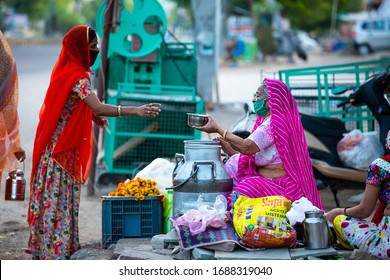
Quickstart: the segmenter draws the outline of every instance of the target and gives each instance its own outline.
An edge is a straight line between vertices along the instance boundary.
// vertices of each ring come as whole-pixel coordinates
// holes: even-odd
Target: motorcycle
[[[319,189],[323,188],[330,187],[337,207],[340,207],[340,202],[337,196],[338,190],[345,189],[359,189],[364,190],[367,171],[355,169],[342,164],[337,151],[337,145],[347,132],[345,125],[340,119],[329,117],[322,117],[300,113],[302,123],[316,182]],[[384,148],[386,135],[390,128],[390,71],[386,71],[374,75],[370,77],[360,86],[356,89],[343,101],[336,106],[343,107],[345,111],[354,106],[359,106],[366,105],[372,113],[380,127],[379,138]],[[252,129],[256,119],[256,114],[253,109],[253,104],[248,102],[244,106],[245,115],[240,119],[234,123],[230,129],[235,134],[245,138],[247,137]],[[337,87],[332,90],[332,94],[339,95],[344,93],[351,89],[347,87]]]

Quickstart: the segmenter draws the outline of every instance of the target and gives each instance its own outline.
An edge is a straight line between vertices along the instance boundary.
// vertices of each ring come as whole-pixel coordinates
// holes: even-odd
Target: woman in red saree
[[[263,83],[258,89],[253,99],[255,111],[258,115],[255,125],[249,137],[244,139],[222,128],[209,116],[209,121],[205,126],[196,128],[203,131],[211,133],[215,132],[221,135],[219,139],[224,150],[230,156],[225,166],[233,181],[234,186],[233,190],[242,195],[253,198],[278,195],[294,201],[304,196],[320,209],[324,208],[317,189],[311,165],[306,142],[296,102],[286,85],[280,81],[266,78]],[[227,201],[231,202],[231,195]]]
[[[25,151],[20,146],[20,127],[18,113],[18,79],[16,63],[9,45],[3,33],[0,31],[0,100],[0,186],[1,188],[2,172],[9,172],[18,168],[18,161],[24,161],[25,157]]]
[[[96,31],[87,26],[78,26],[71,29],[64,37],[60,54],[56,64],[52,72],[49,86],[42,106],[40,111],[33,152],[28,220],[30,229],[29,249],[33,259],[70,259],[71,255],[80,248],[78,230],[78,217],[81,187],[88,177],[92,152],[92,120],[101,127],[108,125],[105,116],[117,117],[137,115],[143,117],[155,117],[160,113],[159,103],[150,103],[138,107],[128,106],[118,106],[101,103],[92,89],[90,77],[90,66],[94,63],[99,51],[97,46],[98,42]]]

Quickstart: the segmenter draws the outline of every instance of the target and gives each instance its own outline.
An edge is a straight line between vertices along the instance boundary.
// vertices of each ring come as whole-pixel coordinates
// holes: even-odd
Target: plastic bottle
[[[163,216],[164,220],[163,225],[163,233],[165,234],[169,232],[172,228],[172,224],[169,218],[172,217],[173,211],[173,190],[169,189],[167,192],[166,196],[164,200],[164,211]]]

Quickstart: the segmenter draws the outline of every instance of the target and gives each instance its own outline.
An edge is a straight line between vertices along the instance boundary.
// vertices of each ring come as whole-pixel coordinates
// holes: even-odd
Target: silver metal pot
[[[324,216],[324,212],[320,210],[316,210],[312,211],[305,211],[305,218],[303,222],[304,234],[304,242],[307,249],[324,249],[329,247],[329,227],[326,219]]]
[[[232,190],[233,186],[232,180],[223,165],[221,158],[221,148],[219,141],[209,140],[188,140],[184,141],[185,156],[181,158],[174,171],[173,186],[170,188],[174,190],[173,209],[173,216],[178,217],[182,215],[190,209],[196,209],[201,205],[213,205],[217,196],[221,194],[227,197]]]

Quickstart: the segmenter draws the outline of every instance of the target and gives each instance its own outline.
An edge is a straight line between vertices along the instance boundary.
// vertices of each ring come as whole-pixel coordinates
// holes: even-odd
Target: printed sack
[[[237,200],[234,201],[233,208],[233,225],[237,235],[239,236],[243,245],[250,248],[269,248],[288,247],[296,244],[296,231],[287,223],[286,214],[291,209],[291,201],[281,196],[270,196],[259,198],[249,198],[238,194]]]

